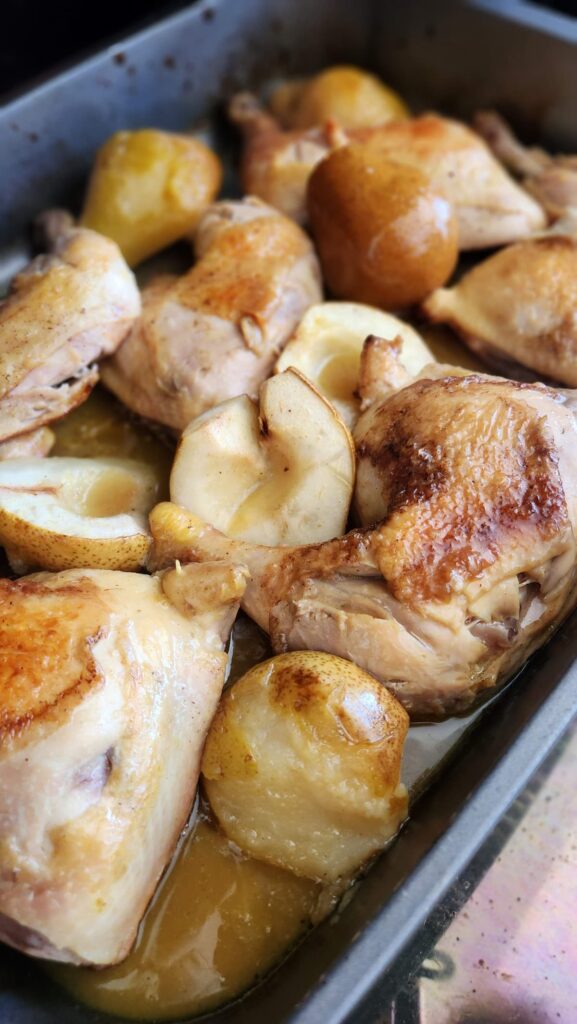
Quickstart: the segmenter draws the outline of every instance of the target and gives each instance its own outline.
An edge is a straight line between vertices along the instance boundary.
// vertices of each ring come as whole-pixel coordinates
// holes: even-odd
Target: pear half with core
[[[142,463],[128,459],[55,457],[7,461],[0,464],[0,541],[15,572],[22,573],[38,568],[54,571],[88,567],[135,571],[144,564],[150,542],[146,515],[158,499],[158,485],[154,470]]]
[[[264,382],[260,389],[258,404],[245,395],[222,403],[193,420],[185,430],[179,443],[170,481],[171,500],[231,537],[273,546],[315,543],[340,535],[345,531],[355,474],[355,455],[350,433],[333,407],[302,374],[292,368]]]
[[[282,372],[290,366],[296,367],[309,378],[324,396],[331,401],[349,427],[358,419],[360,405],[357,393],[362,349],[366,338],[371,335],[390,340],[399,338],[401,342],[400,363],[412,378],[426,365],[435,361],[434,356],[416,331],[397,317],[370,306],[362,304],[335,301],[318,304],[309,308],[293,337],[284,349],[276,363],[276,372]]]

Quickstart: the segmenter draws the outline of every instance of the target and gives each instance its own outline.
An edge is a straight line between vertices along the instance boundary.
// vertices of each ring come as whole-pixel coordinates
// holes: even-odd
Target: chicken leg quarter
[[[125,337],[140,312],[140,295],[134,278],[114,242],[90,230],[75,228],[67,215],[52,210],[48,231],[51,251],[35,259],[14,279],[10,293],[0,304],[0,444],[14,437],[23,437],[64,415],[87,398],[98,379],[96,361],[103,356],[112,354]]]
[[[223,648],[245,584],[242,571],[218,564],[174,569],[156,577],[109,570],[71,570],[0,581],[0,688],[2,695],[0,762],[0,939],[31,955],[76,963],[103,965],[119,962],[129,951],[143,913],[189,815],[197,784],[203,743],[221,693],[227,660]]]
[[[275,359],[308,308],[321,299],[320,272],[311,242],[297,224],[250,196],[241,201],[224,201],[210,206],[200,220],[194,240],[198,262],[183,278],[161,277],[143,290],[143,315],[116,356],[102,366],[102,380],[131,410],[180,432],[198,415],[227,399],[246,393],[255,399],[261,383],[271,374]]]
[[[359,459],[355,502],[364,527],[324,544],[286,550],[264,548],[231,540],[172,504],[158,505],[151,515],[155,561],[219,559],[247,566],[252,576],[243,601],[247,611],[270,634],[275,650],[316,649],[347,657],[383,681],[414,716],[444,715],[467,708],[478,692],[507,678],[563,618],[575,602],[577,505],[576,426],[568,398],[541,385],[524,385],[496,378],[473,375],[418,380],[371,407],[360,420],[355,434]]]

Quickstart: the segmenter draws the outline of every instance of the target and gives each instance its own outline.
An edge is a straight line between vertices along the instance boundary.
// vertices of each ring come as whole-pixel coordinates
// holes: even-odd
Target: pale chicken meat
[[[568,210],[577,208],[577,155],[551,155],[539,147],[525,147],[517,138],[506,121],[496,111],[481,111],[474,117],[474,127],[486,141],[495,155],[513,174],[521,179],[523,185],[539,202],[553,219],[563,216]]]
[[[244,190],[252,192],[302,223],[306,221],[306,195],[308,178],[314,167],[335,147],[350,141],[369,143],[379,157],[416,167],[428,176],[432,188],[453,205],[459,224],[459,247],[464,250],[501,245],[526,237],[545,226],[546,218],[540,205],[510,177],[493,155],[481,137],[459,122],[433,114],[345,132],[329,121],[325,126],[300,132],[284,132],[251,94],[240,94],[232,100],[229,110],[230,117],[244,135],[245,145],[241,168]]]
[[[364,413],[356,429],[358,464],[356,503],[363,527],[325,544],[277,551],[230,540],[174,505],[158,505],[151,518],[156,563],[218,559],[247,566],[251,575],[244,599],[245,610],[269,633],[275,650],[318,649],[350,659],[386,684],[413,716],[440,716],[465,709],[479,692],[508,678],[568,612],[575,601],[577,502],[577,473],[574,455],[577,427],[568,400],[551,389],[475,375],[420,380],[402,388]]]
[[[192,809],[205,736],[217,706],[225,676],[226,656],[223,649],[244,587],[243,571],[222,564],[171,569],[157,577],[106,570],[71,570],[0,581],[0,688],[2,696],[0,763],[0,939],[29,954],[49,959],[98,965],[116,963],[130,951],[141,918]]]
[[[302,230],[292,221],[255,198],[214,203],[201,218],[195,235],[196,263],[184,277],[162,277],[143,290],[143,315],[118,353],[102,367],[102,380],[130,409],[179,432],[198,415],[225,400],[245,393],[255,399],[260,384],[270,375],[276,358],[307,309],[321,298],[320,273],[312,245]]]
[[[6,441],[0,443],[0,462],[16,458],[42,457],[48,455],[55,442],[55,434],[47,427],[41,427],[36,430],[23,434],[17,435]]]
[[[0,304],[0,443],[31,432],[61,417],[85,399],[98,379],[97,362],[103,356],[112,354],[124,339],[140,312],[140,296],[135,280],[115,243],[91,230],[75,228],[69,218],[52,215],[47,224],[51,251],[35,259],[15,277],[9,294]]]
[[[508,246],[481,262],[459,280],[455,287],[435,290],[423,304],[423,310],[431,321],[450,325],[472,350],[490,365],[509,376],[530,380],[541,377],[573,387],[577,386],[577,234],[554,233],[556,228],[549,233]]]

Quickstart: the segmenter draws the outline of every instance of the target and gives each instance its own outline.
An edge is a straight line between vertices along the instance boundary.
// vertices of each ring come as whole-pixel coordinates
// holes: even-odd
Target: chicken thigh
[[[321,298],[320,270],[310,241],[297,225],[257,199],[247,198],[241,201],[225,201],[213,204],[200,219],[195,238],[197,263],[183,278],[162,277],[143,290],[143,315],[118,353],[102,367],[102,380],[131,410],[180,432],[201,413],[223,401],[244,393],[255,399],[260,385],[271,373],[276,358],[307,309]]]
[[[356,430],[359,462],[356,499],[363,527],[322,545],[273,551],[228,539],[172,504],[158,505],[151,515],[156,561],[220,559],[247,566],[251,574],[243,602],[248,613],[269,633],[275,650],[312,649],[347,657],[385,683],[413,716],[442,715],[465,709],[479,692],[507,678],[543,640],[574,604],[576,575],[577,479],[574,457],[577,429],[565,398],[541,385],[530,386],[471,374],[416,381],[369,408]]]
[[[483,360],[500,371],[520,379],[534,380],[536,376],[577,387],[577,235],[549,233],[516,243],[497,252],[466,273],[453,288],[438,288],[424,301],[423,310],[432,322],[449,324]]]
[[[10,294],[0,304],[0,443],[32,431],[61,417],[85,399],[98,379],[96,361],[104,355],[110,355],[123,340],[140,312],[140,296],[135,280],[114,242],[90,230],[74,228],[70,219],[51,216],[48,233],[52,251],[33,260],[13,281]]]
[[[0,735],[0,939],[31,955],[70,962],[103,965],[117,962],[128,953],[144,910],[191,811],[205,736],[219,700],[227,663],[223,648],[244,588],[243,571],[222,565],[174,568],[156,577],[108,570],[71,570],[0,581]]]
[[[243,185],[246,191],[254,193],[302,223],[306,220],[306,192],[309,175],[318,162],[336,146],[351,141],[369,143],[379,157],[416,167],[428,176],[432,188],[453,204],[459,222],[460,248],[466,250],[505,244],[527,236],[545,226],[545,216],[537,202],[514,182],[494,157],[482,139],[463,124],[434,114],[345,132],[333,124],[301,132],[283,132],[275,121],[250,94],[240,94],[233,99],[229,109],[231,120],[241,129],[246,141],[241,170]]]

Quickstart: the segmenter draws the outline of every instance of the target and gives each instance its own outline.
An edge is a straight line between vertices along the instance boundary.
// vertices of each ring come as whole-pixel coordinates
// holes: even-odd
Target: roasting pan
[[[29,225],[36,212],[49,205],[75,203],[95,150],[113,130],[151,125],[180,130],[217,112],[219,102],[234,90],[286,73],[310,71],[336,61],[356,62],[379,72],[415,105],[467,116],[479,106],[496,105],[530,138],[577,151],[577,29],[571,20],[520,0],[479,0],[475,2],[404,0],[404,4],[379,0],[203,0],[191,7],[107,49],[6,103],[0,110],[0,280],[7,280],[29,254]],[[577,612],[487,709],[412,810],[411,820],[393,846],[374,866],[337,914],[313,931],[265,982],[242,1000],[209,1016],[217,1024],[333,1024],[377,1022],[394,994],[400,973],[428,951],[417,947],[418,932],[573,718],[577,701]],[[0,948],[0,1019],[3,1024],[78,1024],[111,1019],[78,1004],[50,983],[38,965],[4,947]]]

